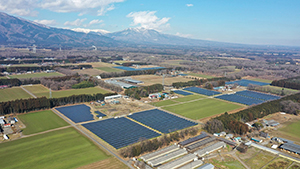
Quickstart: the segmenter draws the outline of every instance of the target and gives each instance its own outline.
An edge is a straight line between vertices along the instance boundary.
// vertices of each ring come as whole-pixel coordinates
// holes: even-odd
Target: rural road
[[[37,98],[37,97],[26,89],[22,86],[20,86],[23,90],[32,96],[32,97]]]
[[[77,125],[72,122],[68,119],[63,116],[54,109],[51,110],[60,117],[67,122],[73,127],[79,131],[84,135],[95,143],[100,146],[108,152],[113,155],[119,160],[129,167],[129,168],[134,169],[136,168],[133,167],[126,161],[121,158],[116,154],[107,148],[102,144],[88,134],[77,126]]]

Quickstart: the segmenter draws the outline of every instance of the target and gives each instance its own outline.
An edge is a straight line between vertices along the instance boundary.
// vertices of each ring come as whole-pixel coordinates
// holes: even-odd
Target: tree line
[[[230,81],[230,79],[225,77],[214,77],[216,78],[206,79],[198,79],[186,82],[178,82],[172,83],[172,86],[176,88],[179,88],[193,86],[199,86],[204,84],[208,82],[208,84],[207,85],[212,87],[212,86],[216,87],[214,86],[221,85],[225,85],[225,81]]]
[[[155,85],[146,86],[142,86],[135,88],[127,89],[125,92],[126,95],[134,98],[138,99],[138,100],[142,98],[140,97],[148,97],[149,94],[163,91],[163,85],[161,84],[153,84]]]
[[[149,70],[142,70],[132,71],[116,72],[106,73],[102,73],[100,74],[101,78],[107,78],[120,77],[127,76],[140,75],[144,75],[155,74],[155,73],[160,71],[164,69],[151,69]]]
[[[12,101],[4,102],[0,102],[0,115],[2,115],[14,113],[25,113],[27,112],[40,110],[47,109],[68,104],[74,104],[78,103],[87,102],[98,100],[103,100],[105,96],[109,96],[117,93],[111,93],[103,94],[99,93],[97,94],[89,95],[85,94],[79,95],[73,95],[68,97],[56,98],[48,98],[44,97],[38,98],[20,99]]]
[[[273,86],[277,86],[282,87],[293,89],[300,90],[300,76],[296,77],[290,78],[280,80],[276,80],[272,81],[271,85]]]
[[[238,112],[233,114],[229,114],[226,112],[223,114],[211,120],[218,120],[217,122],[215,121],[211,121],[207,122],[206,127],[207,130],[212,133],[214,132],[218,132],[219,131],[218,127],[223,126],[225,131],[226,130],[237,134],[244,134],[248,131],[248,127],[247,126],[244,122],[248,122],[274,113],[283,111],[287,113],[294,114],[299,114],[300,104],[300,93],[296,93],[285,97],[280,98],[280,99],[267,102],[257,105],[247,108],[249,109],[242,110]],[[212,127],[212,124],[216,126]]]

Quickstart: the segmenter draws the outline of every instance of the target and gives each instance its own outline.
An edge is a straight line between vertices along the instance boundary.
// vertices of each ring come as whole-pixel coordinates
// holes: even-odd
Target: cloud
[[[65,13],[70,12],[78,12],[80,16],[81,15],[88,14],[100,15],[104,15],[107,11],[110,11],[114,9],[114,3],[118,3],[126,1],[124,0],[4,0],[6,1],[2,0],[0,2],[0,11],[4,11],[13,14],[24,16],[37,16],[38,12],[35,10],[39,8],[42,9],[46,9],[55,12]]]
[[[132,12],[127,15],[127,17],[132,18],[133,20],[132,26],[140,26],[147,29],[154,29],[160,31],[165,30],[165,29],[170,27],[169,23],[166,23],[171,19],[167,17],[165,17],[160,19],[155,15],[156,11],[142,11],[138,12]]]
[[[63,24],[66,26],[82,26],[84,21],[87,19],[85,18],[83,19],[77,19],[74,21],[67,21]]]
[[[192,4],[186,4],[187,7],[192,7],[194,5]]]
[[[99,24],[103,22],[103,20],[100,20],[97,19],[90,21],[88,25],[90,25]]]
[[[101,29],[93,29],[79,28],[72,28],[74,29],[70,29],[77,32],[82,32],[86,33],[93,32],[104,34],[111,33],[109,31]]]
[[[57,24],[58,23],[54,20],[35,20],[33,21],[44,25],[52,26],[56,26]]]
[[[178,32],[174,35],[186,38],[190,38],[194,35],[188,34],[182,34]]]

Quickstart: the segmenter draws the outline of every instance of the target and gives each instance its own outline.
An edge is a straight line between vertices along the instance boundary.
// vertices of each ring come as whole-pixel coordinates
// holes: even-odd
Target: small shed
[[[253,137],[250,139],[256,142],[261,143],[263,140],[256,138]]]

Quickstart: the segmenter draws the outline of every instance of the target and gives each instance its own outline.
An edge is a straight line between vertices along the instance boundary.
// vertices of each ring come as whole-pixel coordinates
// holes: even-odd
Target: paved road
[[[108,152],[113,155],[119,160],[128,166],[129,168],[134,169],[136,168],[133,167],[126,161],[121,158],[116,154],[109,149],[105,147],[102,143],[99,142],[84,131],[81,129],[75,124],[68,119],[63,116],[54,109],[52,109],[52,111],[67,122],[73,127],[79,131],[84,135],[95,143],[100,146]]]
[[[26,89],[22,86],[20,86],[23,90],[35,98],[37,98],[37,97]]]

